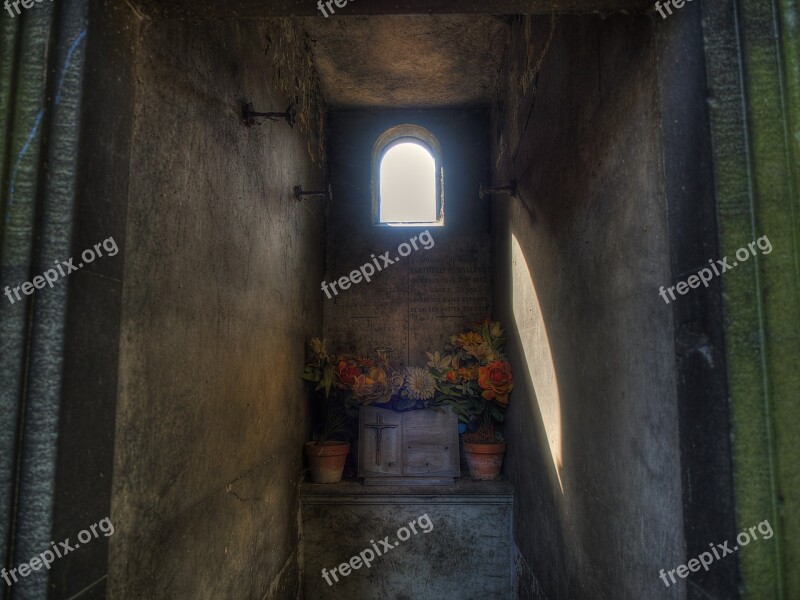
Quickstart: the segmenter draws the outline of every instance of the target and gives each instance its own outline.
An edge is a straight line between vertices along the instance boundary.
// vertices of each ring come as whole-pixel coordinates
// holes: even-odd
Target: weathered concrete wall
[[[111,515],[111,501],[119,355],[119,334],[122,294],[134,89],[133,69],[139,18],[127,4],[106,0],[93,0],[89,5],[89,25],[86,29],[85,49],[84,92],[80,123],[80,141],[71,256],[79,257],[86,248],[111,237],[117,242],[119,253],[99,259],[69,277],[69,311],[63,373],[62,407],[58,435],[58,457],[55,490],[54,530],[49,540],[75,539],[79,532]],[[50,598],[105,598],[108,570],[109,537],[101,536],[54,563],[50,571]]]
[[[657,291],[670,277],[666,211],[662,190],[658,85],[653,27],[650,19],[631,17],[563,17],[556,21],[523,19],[513,25],[507,72],[495,116],[494,178],[497,185],[519,180],[520,199],[493,201],[495,312],[516,334],[508,343],[517,382],[505,427],[509,445],[505,469],[516,485],[515,538],[522,557],[548,598],[668,598],[686,593],[683,581],[668,590],[657,576],[660,568],[670,569],[682,561],[682,504],[672,316]],[[536,583],[527,572],[520,582],[520,598],[538,598]]]
[[[449,337],[465,326],[490,315],[491,301],[489,207],[478,196],[479,185],[489,177],[487,139],[488,115],[485,108],[461,110],[377,111],[332,111],[330,118],[331,177],[335,201],[329,206],[325,280],[329,282],[345,276],[377,256],[389,251],[391,260],[398,257],[398,246],[428,228],[435,244],[427,250],[422,244],[407,257],[377,273],[371,282],[362,281],[330,299],[319,289],[318,293],[324,300],[325,336],[329,338],[331,350],[371,354],[374,348],[390,346],[395,350],[391,356],[403,365],[420,365],[426,362],[425,352],[443,348]],[[444,172],[444,227],[389,227],[372,225],[371,167],[373,147],[377,138],[389,128],[404,123],[417,124],[429,130],[441,143]]]
[[[714,278],[708,288],[700,287],[665,308],[673,314],[683,496],[684,551],[688,559],[709,550],[708,544],[713,541],[732,540],[736,534],[731,453],[730,407],[726,377],[725,334],[722,315],[722,287],[728,273],[724,277]],[[671,271],[670,286],[675,285],[708,266],[708,260],[720,258],[716,193],[714,187],[713,167],[700,4],[691,2],[675,19],[655,19],[663,156],[663,193],[667,207]],[[690,574],[686,598],[701,600],[709,597],[734,599],[738,597],[738,558],[737,554],[714,564],[713,568]]]
[[[143,23],[136,73],[137,85],[125,265],[120,377],[112,516],[118,532],[111,538],[109,596],[116,598],[294,598],[298,590],[298,488],[302,472],[302,445],[309,431],[302,372],[305,339],[321,329],[322,206],[294,201],[290,191],[296,183],[310,189],[322,185],[321,115],[311,63],[304,40],[290,21],[166,22]],[[283,121],[246,129],[239,120],[241,98],[254,102],[256,110],[282,110],[290,100],[301,99],[299,127],[292,129]]]

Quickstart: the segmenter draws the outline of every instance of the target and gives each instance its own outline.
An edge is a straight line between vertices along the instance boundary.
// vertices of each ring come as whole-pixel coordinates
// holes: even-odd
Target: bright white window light
[[[436,162],[432,153],[423,145],[410,141],[403,141],[392,146],[384,155],[380,164],[380,210],[379,219],[381,223],[392,224],[417,223],[435,223],[437,219],[436,182]]]

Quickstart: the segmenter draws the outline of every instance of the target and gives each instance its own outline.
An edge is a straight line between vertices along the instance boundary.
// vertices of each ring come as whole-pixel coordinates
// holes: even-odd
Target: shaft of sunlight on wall
[[[512,234],[512,297],[513,313],[517,326],[526,364],[532,382],[534,393],[532,400],[537,403],[544,426],[553,466],[562,492],[564,491],[561,473],[562,461],[562,438],[560,397],[555,369],[544,319],[529,266],[516,236]]]

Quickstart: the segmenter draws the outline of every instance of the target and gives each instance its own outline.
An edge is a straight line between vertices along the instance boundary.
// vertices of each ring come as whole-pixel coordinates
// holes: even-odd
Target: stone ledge
[[[408,485],[366,486],[357,480],[346,480],[336,484],[315,484],[306,482],[301,485],[301,504],[509,504],[513,504],[514,490],[513,485],[507,481],[476,482],[465,478],[458,478],[454,486],[414,486]]]

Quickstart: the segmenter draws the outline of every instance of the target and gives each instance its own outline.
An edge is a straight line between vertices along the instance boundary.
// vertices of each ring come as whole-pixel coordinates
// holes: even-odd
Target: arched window
[[[372,174],[373,224],[391,226],[444,225],[443,170],[439,143],[429,131],[417,125],[401,125],[389,129],[380,136],[374,145]]]

